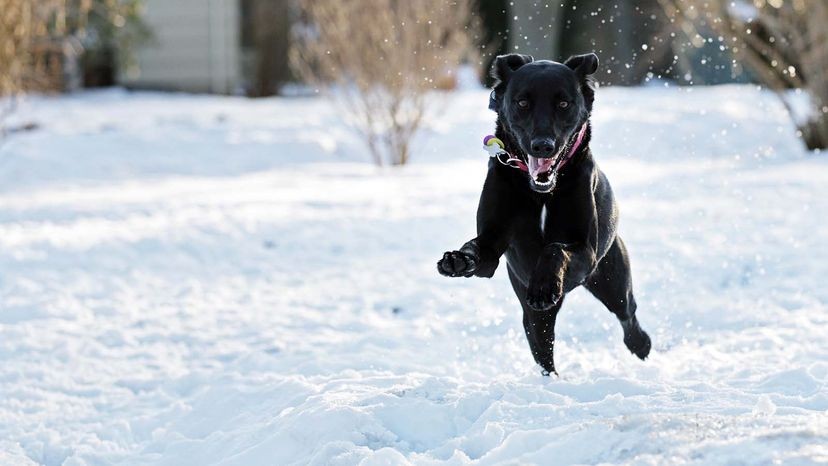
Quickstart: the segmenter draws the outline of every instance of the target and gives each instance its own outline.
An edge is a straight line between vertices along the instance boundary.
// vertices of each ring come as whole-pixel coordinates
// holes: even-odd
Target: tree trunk
[[[807,121],[804,125],[799,128],[802,134],[803,141],[809,150],[821,150],[828,149],[828,114],[824,111],[820,110],[818,114]]]
[[[255,67],[255,79],[252,92],[253,96],[267,96],[277,94],[282,84],[290,79],[288,61],[290,17],[289,0],[254,0],[252,24],[254,35],[256,62]]]

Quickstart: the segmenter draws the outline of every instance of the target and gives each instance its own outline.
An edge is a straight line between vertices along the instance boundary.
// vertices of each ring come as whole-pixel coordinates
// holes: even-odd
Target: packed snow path
[[[828,219],[828,158],[805,153],[775,96],[749,87],[600,89],[595,111],[593,151],[614,187],[621,209],[620,229],[631,254],[639,318],[655,345],[646,363],[626,352],[616,319],[585,291],[571,293],[558,319],[556,357],[560,378],[541,378],[523,335],[520,309],[508,284],[503,262],[494,279],[446,279],[435,273],[436,260],[474,235],[474,215],[487,161],[479,143],[493,125],[485,90],[457,92],[419,137],[412,165],[403,169],[374,169],[359,142],[319,98],[254,100],[114,91],[27,100],[11,123],[37,123],[37,130],[13,134],[0,145],[0,464],[92,465],[107,464],[226,465],[347,464],[567,464],[571,463],[720,464],[816,463],[828,460]]]

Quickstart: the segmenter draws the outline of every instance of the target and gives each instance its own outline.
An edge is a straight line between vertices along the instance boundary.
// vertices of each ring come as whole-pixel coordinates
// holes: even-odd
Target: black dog
[[[598,66],[597,55],[589,54],[572,57],[563,64],[546,60],[534,61],[530,55],[511,54],[497,57],[493,71],[496,80],[489,107],[497,112],[496,133],[510,157],[509,166],[496,158],[491,158],[477,213],[477,236],[456,251],[446,252],[438,263],[439,273],[451,277],[492,277],[498,265],[500,256],[505,253],[510,281],[523,309],[525,332],[535,359],[547,375],[555,370],[553,355],[555,337],[554,325],[565,295],[582,284],[619,319],[624,331],[624,342],[628,349],[643,360],[649,353],[652,341],[636,320],[628,253],[616,231],[618,212],[609,182],[594,162],[589,146],[591,130],[589,124],[595,88],[592,76]]]

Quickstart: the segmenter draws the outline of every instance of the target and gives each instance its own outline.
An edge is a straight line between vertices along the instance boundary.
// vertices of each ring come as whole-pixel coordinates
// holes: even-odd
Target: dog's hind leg
[[[640,326],[636,316],[637,307],[632,289],[632,281],[628,254],[625,246],[620,237],[616,237],[613,243],[608,251],[598,264],[595,271],[584,281],[584,286],[618,318],[624,331],[624,342],[628,349],[641,359],[645,359],[648,355],[651,348],[651,339]]]
[[[513,289],[521,304],[523,311],[523,323],[527,339],[534,358],[537,364],[541,366],[543,375],[547,376],[554,372],[557,376],[554,363],[555,323],[557,314],[561,307],[563,299],[559,300],[552,308],[544,311],[532,310],[526,303],[527,289],[509,269],[509,276]]]

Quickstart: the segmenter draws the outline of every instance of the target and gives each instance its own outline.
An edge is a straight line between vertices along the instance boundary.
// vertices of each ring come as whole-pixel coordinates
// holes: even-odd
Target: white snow
[[[487,161],[479,141],[493,130],[485,89],[454,94],[417,140],[413,164],[403,169],[377,169],[335,111],[320,98],[250,99],[110,91],[28,99],[11,123],[37,122],[39,130],[15,134],[0,145],[0,464],[92,465],[481,464],[633,463],[638,464],[808,464],[828,461],[828,264],[828,159],[805,152],[775,95],[748,87],[710,88],[601,88],[595,110],[593,150],[621,202],[621,233],[631,251],[639,320],[655,342],[650,359],[642,363],[626,351],[616,319],[583,290],[570,294],[558,319],[556,353],[560,378],[544,378],[533,364],[503,263],[493,279],[446,279],[435,272],[437,258],[474,236],[474,215]]]

